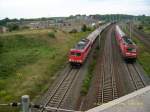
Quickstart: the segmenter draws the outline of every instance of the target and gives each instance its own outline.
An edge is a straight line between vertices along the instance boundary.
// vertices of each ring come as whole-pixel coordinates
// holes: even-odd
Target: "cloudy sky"
[[[93,14],[127,14],[140,15],[145,14],[150,16],[150,0],[0,0],[0,19],[2,19],[6,17],[13,18],[28,18],[47,17],[66,16],[78,14],[88,14],[86,15]]]

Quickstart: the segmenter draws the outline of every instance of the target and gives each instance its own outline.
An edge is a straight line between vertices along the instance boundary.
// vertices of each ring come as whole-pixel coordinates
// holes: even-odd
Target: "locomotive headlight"
[[[136,49],[132,49],[132,52],[136,52]]]
[[[79,60],[80,63],[82,63],[82,60]]]

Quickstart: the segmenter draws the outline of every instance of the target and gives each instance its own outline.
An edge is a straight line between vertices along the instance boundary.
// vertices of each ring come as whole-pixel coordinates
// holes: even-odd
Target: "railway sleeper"
[[[108,93],[112,92],[112,89],[106,89],[102,91],[105,93],[107,93],[110,92]]]
[[[104,89],[112,89],[112,87],[111,86],[108,86],[104,87]]]

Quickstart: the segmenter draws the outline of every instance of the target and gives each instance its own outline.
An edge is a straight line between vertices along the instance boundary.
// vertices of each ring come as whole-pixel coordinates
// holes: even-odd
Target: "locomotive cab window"
[[[74,56],[81,56],[81,53],[71,52],[71,55]]]
[[[81,56],[81,53],[76,53],[76,56]]]
[[[123,37],[125,42],[128,44],[133,44],[132,40],[128,37],[125,36]]]
[[[75,52],[71,52],[71,55],[75,55]]]

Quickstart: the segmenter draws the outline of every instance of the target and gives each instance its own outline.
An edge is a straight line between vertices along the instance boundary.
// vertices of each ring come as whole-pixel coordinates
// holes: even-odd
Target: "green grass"
[[[142,23],[144,22],[140,22],[139,26],[142,26],[142,29],[141,30],[145,33],[150,34],[150,22],[147,21],[147,22]]]
[[[136,38],[137,37],[133,35],[135,34],[132,34],[133,38],[132,38],[134,42],[135,42],[138,47],[138,61],[140,64],[140,66],[141,64],[143,68],[149,77],[150,77],[150,51],[141,41]],[[128,29],[124,29],[124,31],[128,34],[129,34],[129,30]]]
[[[145,70],[149,77],[150,77],[150,54],[149,49],[145,47],[143,43],[138,40],[137,38],[133,38],[133,40],[138,46],[138,51],[139,49],[138,54],[138,61],[142,66],[144,70]]]
[[[42,31],[36,30],[23,31],[17,32],[13,32],[6,34],[4,34],[0,35],[0,103],[3,103],[15,101],[20,101],[20,97],[25,94],[26,94],[30,95],[31,99],[32,100],[39,97],[40,95],[44,93],[57,77],[56,72],[64,67],[67,60],[68,51],[77,41],[83,37],[87,36],[90,32],[81,32],[73,34],[66,33],[59,31],[55,32],[55,38],[49,38],[48,33],[52,31],[47,29]]]
[[[99,48],[97,48],[94,55],[93,56],[93,60],[88,67],[88,70],[84,80],[83,81],[82,87],[81,90],[81,94],[82,96],[86,96],[89,90],[91,83],[93,75],[94,70],[97,62],[96,61],[98,54],[98,52]]]
[[[150,25],[148,26],[144,26],[144,27],[143,31],[148,34],[150,34]]]
[[[55,38],[56,37],[54,33],[55,32],[48,32],[48,36],[51,38]]]

